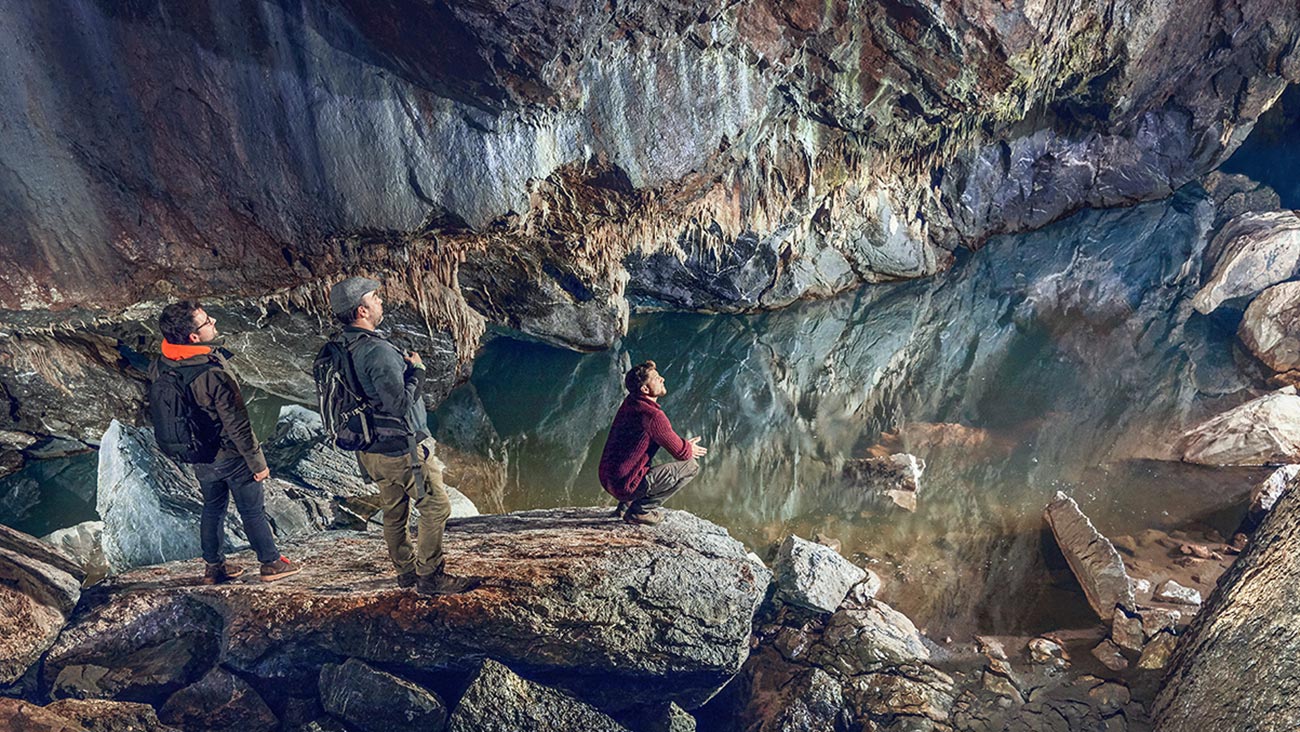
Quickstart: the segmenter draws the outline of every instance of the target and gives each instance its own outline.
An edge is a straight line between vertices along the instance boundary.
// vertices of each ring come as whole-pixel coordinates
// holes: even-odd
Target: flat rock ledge
[[[490,656],[538,682],[564,686],[584,701],[610,711],[669,701],[688,709],[700,706],[738,671],[748,656],[753,617],[771,583],[771,574],[721,527],[682,511],[672,511],[654,527],[633,527],[608,517],[608,509],[571,507],[451,520],[446,536],[447,571],[465,584],[458,594],[429,597],[398,588],[379,533],[330,532],[284,548],[303,568],[301,574],[269,585],[252,579],[218,586],[201,586],[199,562],[174,562],[121,573],[90,591],[46,659],[41,681],[54,697],[111,698],[158,703],[220,665],[250,679],[312,695],[323,665],[355,658],[401,672],[471,674]],[[231,558],[246,567],[256,567],[248,552]]]

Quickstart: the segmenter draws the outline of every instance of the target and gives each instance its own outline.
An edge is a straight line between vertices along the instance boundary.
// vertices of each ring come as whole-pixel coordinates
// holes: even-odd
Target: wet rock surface
[[[41,540],[56,547],[77,563],[85,575],[85,583],[90,584],[109,574],[109,569],[102,545],[103,521],[88,521],[44,535]]]
[[[45,682],[57,695],[155,700],[189,684],[218,663],[246,678],[266,679],[285,689],[315,689],[321,666],[351,657],[388,666],[468,672],[484,655],[510,662],[540,682],[561,684],[606,709],[672,699],[687,707],[699,706],[737,670],[747,655],[751,619],[770,582],[770,572],[751,562],[739,544],[714,525],[677,511],[655,527],[633,527],[608,518],[605,509],[561,509],[452,520],[446,536],[447,572],[463,581],[461,593],[430,598],[397,588],[379,536],[336,533],[288,545],[285,550],[304,566],[301,575],[269,585],[250,580],[215,586],[199,586],[200,563],[169,563],[119,575],[99,585],[45,663]],[[114,630],[128,627],[150,629],[132,636]],[[654,677],[653,689],[639,682]]]
[[[1083,589],[1092,608],[1103,621],[1110,621],[1118,605],[1131,608],[1135,604],[1130,581],[1122,559],[1109,540],[1102,536],[1083,513],[1073,499],[1058,492],[1055,499],[1045,508],[1044,516],[1071,568]]]

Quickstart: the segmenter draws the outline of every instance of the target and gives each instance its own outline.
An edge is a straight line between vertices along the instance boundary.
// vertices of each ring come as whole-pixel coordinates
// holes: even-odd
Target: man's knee
[[[698,459],[692,458],[687,461],[684,467],[686,475],[693,477],[697,475],[700,469]]]

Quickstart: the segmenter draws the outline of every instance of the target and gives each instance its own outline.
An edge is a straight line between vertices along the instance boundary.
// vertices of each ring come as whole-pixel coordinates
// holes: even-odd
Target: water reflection
[[[1058,489],[1072,494],[1108,534],[1206,520],[1227,524],[1254,474],[1220,472],[1130,459],[1167,456],[1176,430],[1218,404],[1243,398],[1245,388],[1231,362],[1231,332],[1192,315],[1186,301],[1196,287],[1210,206],[1190,190],[1168,201],[1121,210],[1086,212],[1035,234],[998,239],[933,281],[868,287],[850,295],[753,316],[639,315],[619,349],[583,356],[501,338],[486,346],[470,382],[436,416],[444,441],[472,433],[467,449],[490,448],[509,460],[509,478],[500,502],[507,509],[600,502],[596,465],[610,419],[623,395],[620,376],[634,361],[656,359],[670,391],[660,402],[682,435],[701,435],[710,450],[700,477],[672,503],[721,523],[760,553],[790,531],[842,540],[846,552],[877,562],[889,599],[935,633],[1004,632],[1090,622],[1085,607],[1053,582],[1041,532],[1041,508]],[[911,451],[927,462],[918,509],[910,514],[843,480],[844,462],[874,449]]]

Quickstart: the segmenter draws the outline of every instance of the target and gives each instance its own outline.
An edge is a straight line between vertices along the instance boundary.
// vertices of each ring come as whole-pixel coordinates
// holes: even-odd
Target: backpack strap
[[[420,501],[425,497],[426,493],[423,471],[423,461],[419,453],[419,443],[413,431],[408,437],[408,455],[413,472],[413,479],[415,483],[417,492],[416,500]],[[357,336],[350,339],[344,337],[342,332],[340,336],[348,356],[347,361],[348,375],[357,390],[357,394],[364,394],[357,375],[353,358],[353,353],[356,346],[363,338],[378,338],[391,346],[392,344],[371,331],[362,330]],[[401,420],[405,423],[406,415],[400,415]],[[417,394],[417,398],[422,398]]]

